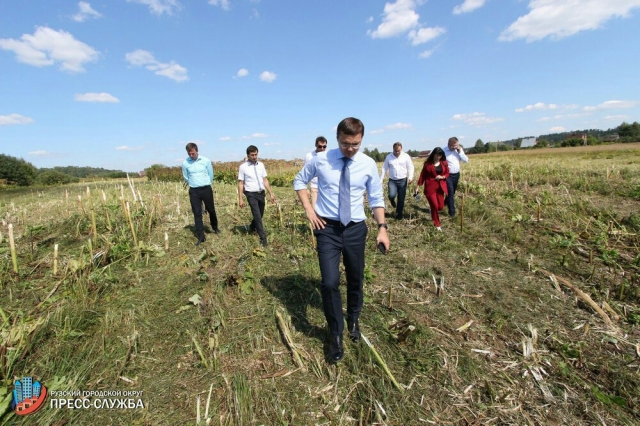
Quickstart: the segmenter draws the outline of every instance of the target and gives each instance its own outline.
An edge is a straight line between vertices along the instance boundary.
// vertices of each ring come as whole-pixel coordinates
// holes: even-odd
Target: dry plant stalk
[[[10,249],[12,260],[14,273],[18,274],[18,268],[17,257],[14,239],[13,230],[13,224],[9,224],[8,227],[9,239]]]
[[[55,244],[54,246],[53,265],[53,274],[54,276],[57,275],[58,259],[58,244]]]
[[[280,312],[276,312],[276,316],[278,324],[285,339],[285,341],[292,354],[295,364],[304,372],[308,371],[307,370],[303,363],[299,353],[296,348],[290,335],[288,327],[282,316]]]
[[[463,232],[464,222],[464,211],[465,197],[463,192],[461,200],[460,213],[460,230],[461,234]]]
[[[381,357],[377,352],[369,340],[365,335],[361,333],[361,337],[370,349],[374,356],[376,360],[380,365],[388,376],[393,384],[399,391],[404,392],[404,388],[398,383],[389,369],[387,365]]]
[[[133,237],[135,247],[138,248],[138,242],[137,237],[130,210],[129,202],[126,202],[126,215],[128,219]]]
[[[165,251],[168,251],[169,247],[169,241],[168,234],[169,233],[165,232],[164,237],[165,247]]]
[[[616,331],[619,331],[607,314],[592,300],[590,296],[585,293],[576,286],[566,279],[555,275],[550,272],[545,270],[539,267],[538,270],[550,277],[554,276],[557,281],[563,285],[570,289],[581,299],[586,303],[600,315],[606,324],[612,328]]]
[[[95,211],[90,191],[90,189],[87,185],[86,191],[87,193],[87,197],[89,201],[89,206],[91,214],[93,241],[94,245],[97,245],[97,241],[98,237],[97,230],[95,214]]]

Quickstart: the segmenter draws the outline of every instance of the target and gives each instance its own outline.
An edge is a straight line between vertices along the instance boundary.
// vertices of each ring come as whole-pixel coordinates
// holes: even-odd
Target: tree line
[[[126,172],[118,170],[110,170],[102,168],[67,166],[63,167],[44,168],[38,169],[32,164],[22,159],[3,154],[0,154],[0,183],[9,184],[14,184],[20,186],[27,186],[35,184],[48,185],[64,184],[78,182],[82,178],[119,178],[126,177]]]
[[[579,131],[563,132],[541,135],[537,139],[536,144],[533,148],[561,147],[572,146],[582,146],[585,142],[579,137],[570,137],[579,134],[586,134],[586,145],[598,145],[609,142],[624,143],[640,142],[640,123],[636,122],[631,124],[624,122],[619,126],[605,130],[597,129],[588,129]],[[469,154],[514,150],[521,149],[521,144],[524,138],[515,139],[497,142],[484,142],[479,138],[473,147],[465,148],[465,152]]]

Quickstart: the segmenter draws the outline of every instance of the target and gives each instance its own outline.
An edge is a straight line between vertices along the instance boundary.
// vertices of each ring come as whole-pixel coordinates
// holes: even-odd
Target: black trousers
[[[448,191],[448,195],[445,198],[445,204],[448,208],[449,214],[450,216],[454,216],[456,212],[455,207],[454,199],[455,193],[457,189],[458,183],[460,177],[460,173],[450,173],[449,177],[446,180],[447,187]]]
[[[218,229],[218,222],[214,204],[213,192],[211,185],[200,187],[189,187],[189,198],[194,218],[197,237],[201,239],[204,237],[203,212],[202,205],[204,203],[206,210],[209,214],[210,218],[210,223],[213,230]]]
[[[250,192],[244,191],[245,196],[250,207],[253,219],[250,226],[251,231],[256,230],[260,237],[261,241],[266,241],[266,234],[263,227],[262,218],[264,213],[265,205],[265,190],[258,192]]]
[[[337,221],[328,221],[324,229],[314,230],[317,243],[317,249],[320,269],[322,278],[320,288],[323,304],[323,308],[330,334],[335,336],[342,335],[344,328],[344,319],[341,296],[339,288],[340,280],[340,272],[339,265],[341,254],[346,273],[347,289],[347,317],[351,320],[357,320],[363,307],[363,289],[366,237],[368,229],[365,221],[357,222],[352,222],[346,227]]]

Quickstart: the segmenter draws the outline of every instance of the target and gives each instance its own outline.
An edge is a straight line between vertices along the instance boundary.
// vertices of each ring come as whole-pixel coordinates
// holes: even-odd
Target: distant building
[[[570,133],[565,139],[565,140],[576,139],[580,139],[583,141],[583,145],[586,146],[587,144],[587,134],[585,133]]]
[[[614,141],[619,140],[619,135],[617,134],[610,134],[612,135],[608,135],[604,137],[603,136],[603,141],[606,142],[610,142]]]
[[[417,158],[428,158],[431,152],[431,150],[424,150],[426,151],[422,151],[419,153]]]
[[[523,138],[521,142],[520,148],[527,148],[532,147],[536,145],[537,141],[535,137],[530,137],[528,138]]]

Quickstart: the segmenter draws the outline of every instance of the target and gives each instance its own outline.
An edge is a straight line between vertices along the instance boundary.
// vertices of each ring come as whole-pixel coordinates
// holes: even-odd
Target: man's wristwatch
[[[383,227],[388,230],[388,224],[386,223],[380,223],[377,225],[379,230],[381,228]]]

